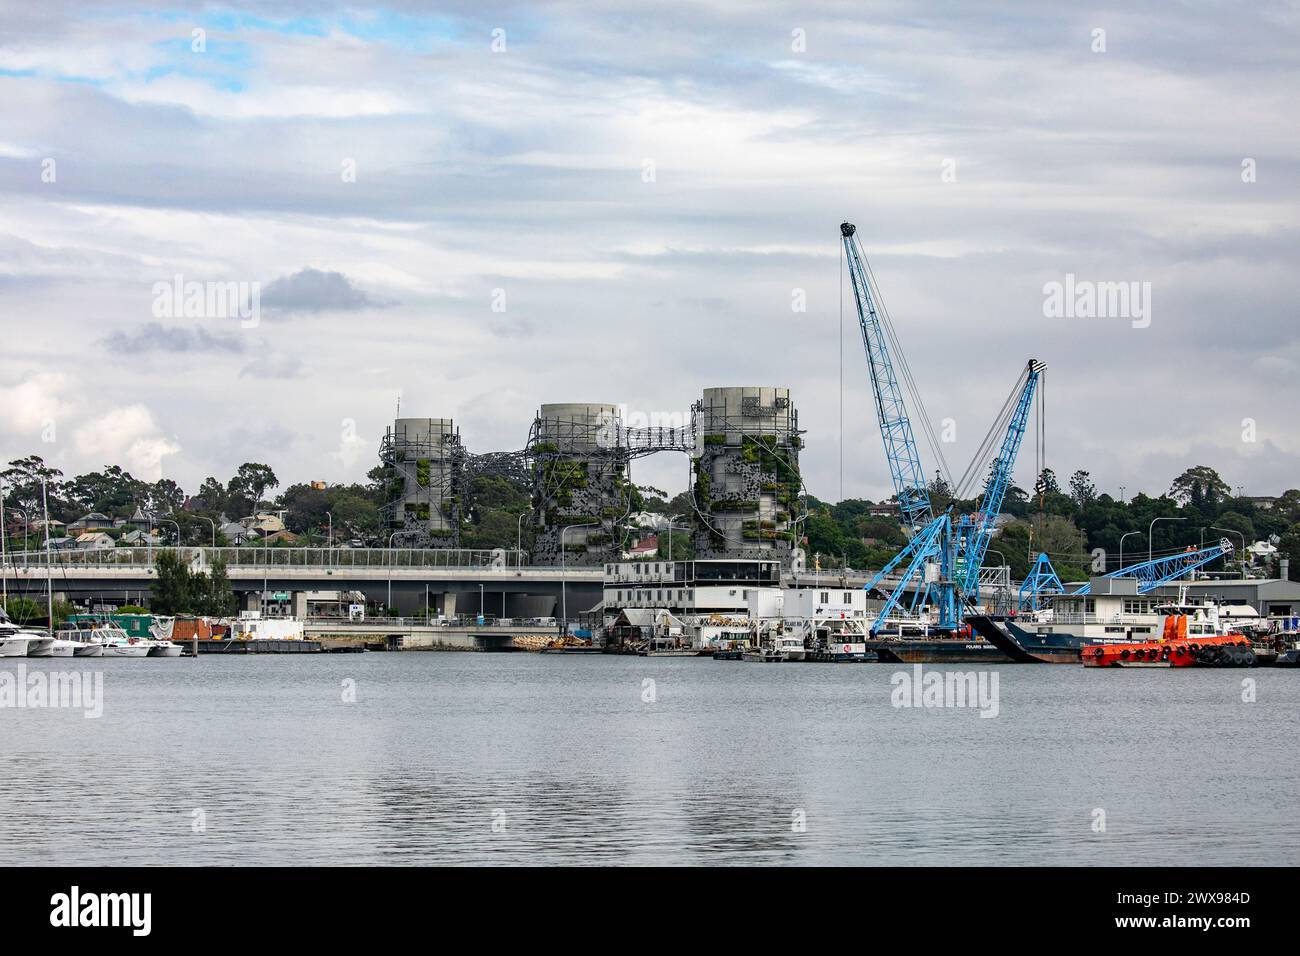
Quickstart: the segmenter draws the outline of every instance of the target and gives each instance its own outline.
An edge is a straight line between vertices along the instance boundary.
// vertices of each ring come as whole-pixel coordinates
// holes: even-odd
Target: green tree
[[[1081,511],[1096,497],[1096,488],[1090,478],[1089,472],[1082,470],[1076,470],[1069,480],[1070,494]]]
[[[64,486],[64,492],[68,499],[84,512],[98,512],[114,517],[127,517],[139,506],[147,502],[150,485],[137,479],[117,465],[108,465],[98,472],[89,472],[75,477]]]
[[[949,484],[942,475],[941,471],[936,470],[934,479],[928,484],[928,490],[933,512],[937,513],[944,511],[953,500],[953,491]]]
[[[4,488],[4,501],[7,508],[18,508],[27,513],[33,522],[42,515],[42,482],[47,482],[50,496],[51,517],[57,517],[63,497],[61,478],[64,472],[46,465],[40,456],[35,455],[10,461],[8,468],[0,473],[0,479]]]
[[[165,615],[173,615],[192,611],[195,603],[195,587],[188,565],[179,558],[174,550],[160,551],[156,556],[154,564],[156,580],[151,590],[152,594],[151,607],[157,613]]]
[[[217,478],[209,476],[201,485],[195,497],[199,500],[201,509],[214,516],[225,512],[229,496],[224,485]]]
[[[279,485],[279,481],[270,466],[261,463],[247,462],[239,466],[235,476],[230,479],[227,488],[228,497],[231,503],[237,502],[245,514],[253,512],[264,499],[267,491]]]
[[[1035,482],[1034,491],[1040,498],[1048,494],[1060,494],[1060,489],[1059,484],[1055,475],[1051,468],[1043,468]]]
[[[46,608],[43,602],[38,602],[30,598],[10,595],[4,603],[5,612],[12,622],[19,624],[32,624],[46,619]]]
[[[1281,536],[1278,545],[1278,558],[1287,558],[1289,562],[1288,579],[1294,581],[1300,581],[1300,523],[1296,523],[1291,529]]]
[[[147,486],[145,497],[145,509],[157,515],[168,515],[180,510],[185,500],[185,494],[181,487],[173,480],[163,478]]]
[[[1191,504],[1194,497],[1200,499],[1197,504],[1201,502],[1212,508],[1229,495],[1231,490],[1227,483],[1221,478],[1216,470],[1204,465],[1198,465],[1187,469],[1172,482],[1168,495],[1183,505]]]
[[[1236,511],[1225,511],[1218,515],[1214,522],[1215,526],[1232,530],[1241,533],[1247,546],[1257,539],[1254,524],[1251,519]],[[1235,535],[1230,535],[1236,545],[1240,548],[1242,539],[1238,539]]]
[[[192,587],[196,597],[192,602],[193,610],[197,613],[210,616],[222,617],[234,614],[236,609],[236,597],[231,584],[224,561],[218,560],[212,563],[209,573],[194,576]]]

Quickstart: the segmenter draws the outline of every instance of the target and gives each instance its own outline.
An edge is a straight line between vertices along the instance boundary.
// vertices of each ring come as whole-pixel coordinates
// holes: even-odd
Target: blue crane
[[[1031,358],[981,448],[990,447],[1000,431],[1002,435],[1000,451],[991,463],[978,510],[953,521],[951,507],[934,519],[907,544],[866,586],[870,590],[880,586],[886,577],[906,561],[906,565],[870,630],[876,634],[885,626],[887,617],[903,604],[903,595],[910,590],[912,594],[909,610],[922,600],[935,603],[937,611],[936,629],[951,632],[960,626],[963,607],[978,601],[980,569],[1011,480],[1039,379],[1047,366]]]
[[[840,229],[858,314],[863,342],[869,367],[878,420],[902,522],[910,530],[915,531],[930,523],[934,518],[928,489],[917,446],[889,349],[886,335],[856,237],[856,226],[844,221]]]
[[[1046,553],[1040,553],[1026,578],[1019,589],[1019,606],[1021,610],[1037,610],[1043,597],[1065,593],[1065,588]]]
[[[1130,577],[1139,579],[1138,593],[1143,593],[1173,581],[1221,557],[1230,556],[1234,550],[1232,543],[1225,537],[1216,544],[1133,564],[1101,576],[1109,579]],[[1020,588],[1020,606],[1022,610],[1035,610],[1039,605],[1040,595],[1066,593],[1047,555],[1040,554],[1031,572]],[[1086,595],[1091,593],[1092,582],[1089,582],[1070,594]]]
[[[1175,580],[1212,561],[1232,554],[1235,546],[1225,537],[1216,544],[1138,563],[1101,576],[1105,578],[1131,577],[1139,579],[1138,593],[1143,593]],[[1071,593],[1085,595],[1091,593],[1092,581]]]

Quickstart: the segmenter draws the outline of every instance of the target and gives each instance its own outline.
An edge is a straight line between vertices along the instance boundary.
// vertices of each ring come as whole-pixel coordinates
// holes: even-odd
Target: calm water
[[[763,665],[712,660],[437,653],[181,659],[0,661],[0,669],[97,670],[104,674],[104,716],[91,720],[72,710],[1,710],[0,864],[385,864],[490,863],[745,864],[1300,864],[1300,773],[1296,758],[1300,671],[1084,671],[1081,667],[1002,665],[999,672],[1000,715],[989,720],[968,709],[897,709],[891,706],[892,665]],[[1243,677],[1257,681],[1257,703],[1241,702]],[[1106,810],[1106,833],[1093,833],[1093,808]],[[346,681],[355,681],[355,703],[342,701]],[[654,702],[644,701],[646,677],[653,680]],[[194,833],[195,810],[202,810],[205,830]],[[807,830],[794,832],[799,810]]]

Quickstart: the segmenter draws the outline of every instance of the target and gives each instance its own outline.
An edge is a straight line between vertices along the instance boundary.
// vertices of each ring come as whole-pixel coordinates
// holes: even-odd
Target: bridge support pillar
[[[448,617],[454,617],[457,613],[456,602],[457,604],[457,596],[456,592],[443,592],[441,613]]]

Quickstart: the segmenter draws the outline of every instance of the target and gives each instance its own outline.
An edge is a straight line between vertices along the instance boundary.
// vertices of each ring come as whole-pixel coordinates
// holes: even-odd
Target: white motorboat
[[[150,648],[148,644],[138,639],[124,638],[121,642],[111,641],[103,645],[101,657],[109,658],[144,658],[149,656]]]
[[[49,653],[33,654],[29,651],[29,656],[73,657],[78,646],[75,642],[57,633],[50,641]]]
[[[105,639],[94,627],[69,624],[62,627],[58,633],[59,638],[71,645],[73,649],[72,657],[102,657]]]
[[[774,645],[776,651],[784,661],[802,661],[806,659],[806,649],[802,638],[796,635],[788,634],[776,635]]]
[[[27,657],[28,639],[15,634],[7,634],[0,637],[0,657]]]
[[[23,631],[3,616],[4,612],[0,608],[0,657],[26,657],[28,653],[28,648],[33,635],[28,632]]]
[[[174,625],[174,617],[161,617],[155,616],[154,622],[149,629],[153,639],[148,656],[153,657],[181,657],[182,647],[170,640]]]
[[[117,624],[103,624],[94,629],[96,635],[102,642],[102,656],[106,658],[141,658],[149,656],[153,641],[131,637]]]
[[[55,656],[54,649],[55,639],[37,632],[27,632],[28,640],[27,656],[34,658]]]

